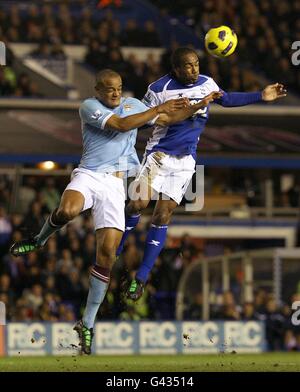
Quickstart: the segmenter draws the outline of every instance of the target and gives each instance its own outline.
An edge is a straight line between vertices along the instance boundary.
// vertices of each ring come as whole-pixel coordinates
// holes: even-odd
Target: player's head
[[[98,72],[96,76],[96,84],[95,88],[97,92],[99,98],[102,103],[106,106],[112,108],[119,106],[121,98],[122,92],[122,80],[120,75],[116,72],[109,69],[105,69]]]
[[[186,47],[181,47],[176,49],[173,53],[171,57],[172,68],[176,78],[183,84],[191,84],[196,82],[198,78],[199,74],[199,60],[198,55],[196,51],[190,48]]]

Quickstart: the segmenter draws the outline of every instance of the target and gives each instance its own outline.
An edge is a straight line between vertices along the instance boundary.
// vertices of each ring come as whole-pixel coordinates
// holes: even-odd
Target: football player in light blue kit
[[[120,245],[117,251],[117,256],[121,253],[126,239],[131,231],[138,223],[141,211],[146,208],[153,194],[164,195],[156,203],[152,218],[152,224],[146,239],[143,259],[135,278],[129,285],[126,296],[137,301],[141,296],[150,272],[165,242],[168,226],[173,212],[180,203],[194,172],[197,147],[201,134],[204,130],[208,117],[209,105],[199,110],[193,115],[182,120],[180,116],[180,111],[172,113],[173,125],[168,121],[165,125],[155,124],[152,136],[148,141],[144,159],[141,170],[136,180],[139,184],[148,187],[147,191],[129,202],[126,209],[126,228]],[[262,91],[247,93],[239,92],[227,93],[221,90],[212,78],[205,75],[201,75],[199,71],[199,58],[195,51],[189,48],[177,48],[172,56],[172,72],[164,76],[151,84],[144,98],[143,102],[149,107],[165,102],[169,99],[177,97],[187,97],[192,106],[214,92],[220,92],[220,96],[214,93],[215,102],[225,107],[241,106],[264,101],[273,101],[287,95],[284,86],[278,83],[268,86]]]
[[[123,234],[125,223],[124,209],[125,205],[125,193],[122,179],[124,172],[139,167],[139,161],[135,149],[137,128],[150,122],[159,121],[160,114],[167,114],[187,105],[185,99],[173,99],[149,109],[145,104],[134,98],[122,98],[122,81],[120,75],[111,70],[102,70],[97,74],[96,85],[97,97],[86,99],[81,105],[79,111],[82,126],[83,146],[83,153],[79,167],[73,171],[70,182],[63,193],[59,207],[51,213],[38,235],[33,238],[25,239],[12,245],[10,252],[15,256],[23,255],[43,247],[50,236],[86,209],[91,209],[94,220],[96,235],[96,263],[92,269],[90,279],[90,287],[86,306],[83,317],[73,328],[78,332],[83,353],[90,354],[93,335],[93,326],[98,309],[105,296],[109,281],[111,269],[115,260],[115,253]]]

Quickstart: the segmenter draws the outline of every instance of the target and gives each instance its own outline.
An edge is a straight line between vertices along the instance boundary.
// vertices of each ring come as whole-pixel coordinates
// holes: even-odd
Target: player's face
[[[120,105],[120,103],[122,92],[122,81],[120,77],[112,77],[104,79],[102,85],[97,88],[98,95],[101,102],[106,106],[112,108],[114,108]]]
[[[183,84],[191,84],[196,82],[198,78],[199,74],[199,60],[197,55],[193,53],[191,53],[182,57],[180,66],[174,69],[177,79]]]

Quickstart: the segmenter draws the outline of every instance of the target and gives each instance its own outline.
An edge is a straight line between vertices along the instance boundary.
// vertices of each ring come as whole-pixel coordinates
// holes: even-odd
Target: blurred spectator
[[[38,308],[42,305],[43,301],[43,290],[42,286],[38,284],[34,284],[30,290],[26,289],[23,294],[23,298],[24,298],[28,306],[32,311],[33,314],[36,315]]]
[[[284,335],[284,321],[285,321],[284,317],[280,312],[274,300],[270,298],[266,305],[266,311],[265,315],[264,320],[266,324],[266,338],[268,345],[268,349],[272,351],[278,351],[284,349],[283,333]]]
[[[7,252],[10,239],[11,239],[12,230],[12,226],[8,216],[7,215],[6,209],[2,206],[0,204],[0,257],[3,257],[6,252]]]
[[[36,188],[37,190],[36,178],[32,176],[28,177],[24,177],[24,184],[20,186],[18,196],[18,212],[23,213],[27,212],[29,209],[30,204],[32,203],[36,196]]]
[[[47,58],[51,56],[51,52],[50,45],[46,42],[41,42],[38,46],[38,47],[33,50],[30,54],[31,57],[45,59],[43,58]]]
[[[156,27],[153,21],[149,20],[145,22],[144,27],[144,31],[143,31],[141,36],[142,40],[142,46],[149,47],[160,47],[161,43],[159,37]]]
[[[43,200],[47,208],[49,213],[55,209],[59,204],[60,198],[60,193],[55,186],[55,182],[53,178],[47,178],[46,181],[45,185],[42,190],[42,194]]]
[[[287,330],[284,336],[284,347],[286,351],[292,351],[297,350],[297,340],[295,336],[291,330]]]
[[[12,305],[13,303],[14,298],[15,298],[13,289],[11,286],[11,279],[9,275],[7,274],[2,274],[4,275],[0,275],[0,293],[1,295],[5,295],[5,300],[8,305]]]
[[[137,22],[133,19],[128,19],[126,23],[123,35],[122,45],[127,46],[143,46],[142,33],[142,32],[138,27]]]
[[[94,39],[92,39],[89,43],[87,53],[85,57],[85,62],[91,66],[95,69],[98,70],[105,67],[105,57],[107,54],[107,48],[105,45],[104,47],[100,46],[98,40]]]
[[[42,204],[34,199],[24,219],[24,224],[29,232],[35,232],[36,228],[38,227],[42,227],[43,224],[45,219],[42,215]]]
[[[258,314],[256,312],[254,304],[250,302],[245,302],[242,308],[241,319],[245,321],[255,320],[259,320],[260,319]]]
[[[184,314],[184,319],[191,320],[199,321],[202,320],[203,302],[203,300],[202,293],[200,292],[194,294],[192,301],[187,305]]]
[[[7,78],[3,67],[0,67],[0,95],[3,96],[7,96],[12,95],[13,91],[14,91],[13,87]]]

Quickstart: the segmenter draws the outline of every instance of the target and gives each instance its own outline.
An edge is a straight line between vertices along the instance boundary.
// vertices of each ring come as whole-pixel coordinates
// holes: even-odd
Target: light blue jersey
[[[136,98],[122,98],[119,106],[115,108],[108,108],[101,103],[96,97],[87,99],[80,105],[79,114],[81,119],[83,143],[83,153],[79,167],[93,171],[110,173],[117,171],[136,171],[139,166],[139,160],[135,148],[137,129],[134,129],[128,132],[120,132],[106,128],[104,129],[106,123],[113,114],[123,117],[143,112],[150,109]]]

